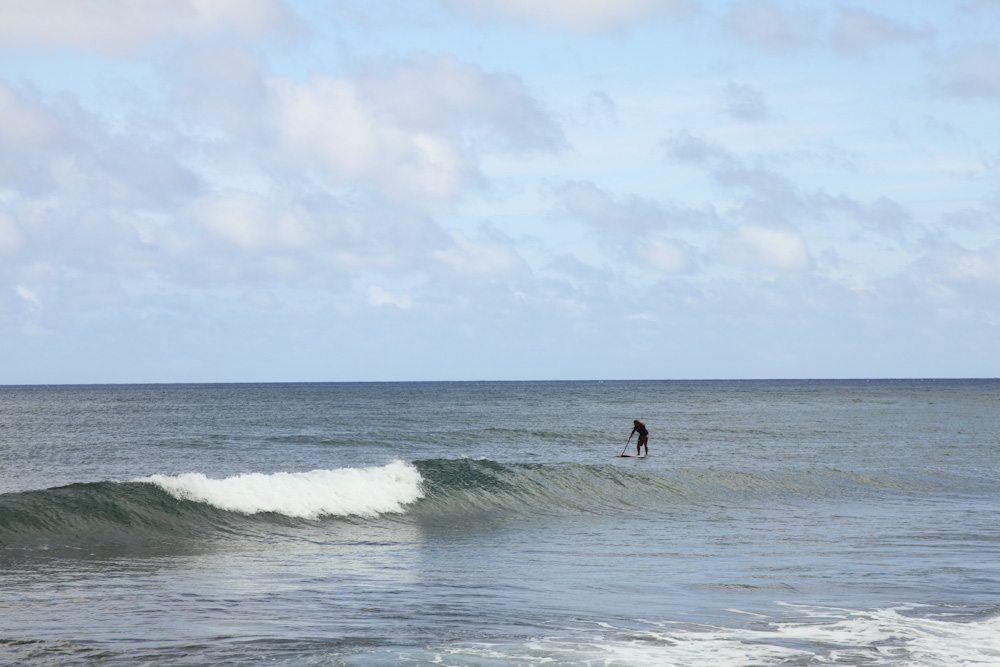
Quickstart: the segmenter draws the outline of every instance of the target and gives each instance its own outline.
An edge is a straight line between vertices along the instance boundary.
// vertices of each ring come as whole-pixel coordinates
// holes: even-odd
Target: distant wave
[[[502,464],[491,460],[434,459],[412,462],[399,461],[376,467],[240,475],[216,480],[199,473],[150,476],[123,482],[80,483],[51,489],[0,495],[0,553],[46,550],[86,550],[99,547],[106,553],[158,548],[180,542],[269,535],[275,522],[284,524],[339,519],[367,521],[396,516],[398,520],[462,520],[480,514],[562,513],[617,514],[635,510],[698,510],[705,507],[744,508],[792,502],[817,502],[957,491],[955,484],[859,475],[836,471],[795,471],[771,474],[721,469],[647,472],[632,466],[601,465]]]
[[[608,513],[631,511],[636,507],[682,508],[743,506],[830,499],[870,498],[877,496],[953,491],[956,483],[944,486],[942,480],[920,480],[886,476],[869,476],[834,470],[777,472],[769,474],[732,469],[645,471],[631,466],[593,465],[502,464],[487,460],[437,460],[416,461],[416,466],[423,478],[425,496],[412,509],[424,516],[438,512],[450,514],[494,510],[546,513],[565,511]]]

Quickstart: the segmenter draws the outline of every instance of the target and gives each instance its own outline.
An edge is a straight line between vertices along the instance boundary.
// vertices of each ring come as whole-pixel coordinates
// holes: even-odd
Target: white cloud
[[[962,12],[974,14],[980,12],[988,12],[992,10],[1000,9],[1000,1],[996,0],[965,0],[958,5],[958,10]]]
[[[901,277],[909,281],[906,286],[916,291],[906,294],[921,308],[933,308],[938,318],[944,321],[964,322],[969,331],[983,334],[988,338],[992,337],[984,348],[990,354],[976,358],[981,367],[986,368],[995,345],[996,337],[993,332],[1000,324],[1000,310],[997,306],[997,294],[1000,287],[1000,243],[994,242],[978,249],[970,249],[956,243],[939,241],[927,248],[927,253],[911,264]]]
[[[475,279],[496,279],[513,277],[527,269],[524,261],[511,247],[497,243],[469,239],[465,234],[455,230],[452,234],[453,245],[433,252],[434,257],[452,272],[460,277]]]
[[[817,20],[812,11],[806,10],[786,10],[763,0],[755,0],[734,5],[731,9],[727,19],[729,29],[741,40],[766,52],[780,53],[797,49],[812,43],[815,39]]]
[[[930,272],[950,281],[961,283],[976,283],[993,286],[1000,285],[1000,243],[994,243],[980,250],[970,250],[953,245],[932,250],[927,259],[921,266],[925,269],[930,268]]]
[[[793,182],[778,172],[759,166],[746,167],[734,164],[724,166],[714,170],[713,176],[720,184],[735,190],[745,190],[749,193],[774,206],[798,206],[798,193]]]
[[[41,310],[42,305],[35,291],[23,285],[19,285],[14,288],[17,294],[35,310]]]
[[[929,38],[933,32],[927,29],[919,30],[913,29],[886,16],[865,10],[842,8],[840,19],[832,35],[833,46],[839,52],[850,55],[866,55],[876,49],[894,44],[921,41]]]
[[[504,150],[559,150],[563,143],[561,132],[516,77],[489,73],[447,57],[420,56],[367,72],[356,79],[317,76],[303,82],[279,78],[271,79],[269,86],[279,144],[289,160],[321,169],[337,186],[358,182],[400,200],[432,202],[454,199],[480,179],[477,152],[485,143]]]
[[[676,132],[662,144],[667,157],[673,161],[683,164],[725,163],[732,162],[736,159],[728,150],[716,143],[699,136],[694,136],[688,129],[683,129]]]
[[[559,186],[556,191],[565,213],[576,219],[581,221],[600,231],[621,234],[632,234],[641,232],[653,224],[660,215],[658,208],[653,202],[636,199],[627,203],[619,202],[609,193],[590,182],[579,181],[566,183]]]
[[[285,80],[272,80],[271,89],[280,144],[289,159],[319,168],[336,185],[364,183],[379,191],[404,200],[428,201],[453,199],[476,178],[475,164],[457,136],[427,132],[401,125],[388,110],[373,105],[352,81],[323,76],[301,83]]]
[[[690,265],[686,252],[675,242],[658,238],[653,238],[641,243],[639,247],[639,253],[651,267],[666,273],[680,273],[686,271]]]
[[[723,239],[719,247],[720,255],[723,260],[743,267],[785,271],[801,271],[809,268],[812,263],[804,238],[798,231],[789,229],[780,229],[749,225],[738,227],[736,234]]]
[[[914,229],[923,231],[922,227],[916,226],[911,212],[897,202],[882,196],[870,203],[857,201],[844,195],[831,196],[822,191],[808,197],[806,203],[816,211],[817,216],[832,212],[845,212],[861,224],[863,229],[889,237],[902,238],[905,233]]]
[[[270,82],[270,92],[282,148],[294,158],[319,165],[337,182],[378,178],[384,167],[394,168],[408,151],[413,151],[412,135],[408,136],[392,122],[380,122],[380,117],[361,96],[357,87],[352,81],[322,75],[302,83],[286,79],[275,79]]]
[[[74,144],[68,122],[33,90],[21,91],[0,79],[0,187],[7,186],[23,191],[36,193],[51,190],[54,186],[52,169],[54,158],[60,154],[67,155]]]
[[[32,338],[50,337],[54,335],[53,332],[33,322],[29,322],[20,328],[21,332],[26,336]]]
[[[124,0],[1,0],[0,44],[21,47],[71,46],[114,55],[124,55],[142,48],[151,42],[166,39],[177,35],[200,36],[219,31],[257,36],[270,32],[277,27],[288,27],[291,21],[280,0],[144,0],[140,2]]]
[[[694,136],[687,130],[680,130],[662,143],[669,161],[704,168],[711,181],[720,186],[732,197],[735,204],[725,214],[725,219],[766,226],[776,223],[810,225],[822,220],[826,225],[831,221],[856,223],[868,239],[879,236],[905,246],[916,236],[927,232],[926,226],[918,223],[910,209],[896,200],[881,195],[870,202],[843,194],[830,194],[822,189],[811,191],[804,190],[795,178],[796,171],[803,167],[813,169],[816,162],[828,165],[832,162],[837,169],[856,170],[851,164],[806,150],[793,153],[775,152],[740,155],[709,139]],[[848,226],[842,230],[846,238]]]
[[[4,81],[0,79],[0,151],[35,151],[52,149],[64,145],[67,136],[55,114],[36,99],[29,99],[19,94]]]
[[[257,280],[287,282],[315,289],[331,283],[345,288],[348,275],[358,272],[388,275],[406,274],[434,262],[433,252],[452,245],[451,238],[430,217],[390,201],[374,197],[342,198],[311,193],[299,200],[276,193],[266,195],[244,191],[228,190],[201,196],[180,211],[172,225],[145,227],[145,240],[172,259],[163,270],[178,271],[172,264],[184,266],[215,284]],[[178,274],[169,279],[190,280],[190,276]]]
[[[765,121],[770,114],[768,106],[761,92],[748,84],[739,84],[729,81],[724,91],[724,98],[725,108],[728,114],[738,119],[753,122]]]
[[[1000,100],[1000,44],[977,44],[963,47],[954,53],[946,63],[943,70],[937,77],[938,85],[949,94],[963,98],[982,98]]]
[[[361,69],[356,78],[363,97],[377,109],[391,116],[401,127],[427,131],[437,134],[455,131],[474,134],[498,147],[515,152],[524,151],[554,151],[565,147],[565,141],[561,131],[550,115],[528,89],[520,77],[502,72],[491,72],[453,57],[418,53],[408,58],[381,63],[372,63]]]
[[[191,210],[193,217],[202,225],[228,241],[245,249],[296,248],[307,247],[317,239],[313,222],[299,210],[284,210],[276,208],[260,196],[241,192],[232,192],[225,194],[202,198],[193,203]]]
[[[713,211],[689,209],[638,196],[617,197],[589,181],[572,181],[561,184],[554,189],[560,208],[557,213],[582,222],[599,233],[620,242],[653,229],[661,229],[710,226],[716,222]]]
[[[585,33],[618,32],[631,23],[647,18],[659,16],[683,16],[695,12],[699,4],[694,0],[548,0],[542,3],[535,0],[446,0],[447,4],[472,14],[490,18],[505,18],[527,22],[553,28]]]
[[[186,43],[178,48],[168,66],[161,68],[172,84],[172,92],[187,121],[200,127],[209,127],[213,133],[222,131],[244,137],[259,136],[268,132],[268,90],[265,82],[266,64],[258,50],[235,41],[220,38],[216,40]]]
[[[200,184],[192,172],[178,161],[170,148],[136,134],[116,132],[100,117],[83,110],[71,94],[43,96],[35,90],[14,88],[0,79],[0,187],[6,185],[25,195],[37,196],[43,193],[59,192],[66,204],[85,202],[94,207],[153,206],[176,200],[178,196],[195,192]]]
[[[9,215],[0,210],[0,253],[11,253],[19,249],[22,244],[23,240],[22,236],[14,219]]]
[[[599,123],[618,123],[618,118],[616,104],[610,96],[602,91],[592,91],[588,96],[584,105],[583,116],[588,122]]]
[[[413,305],[413,301],[411,296],[404,294],[397,294],[375,285],[368,286],[367,294],[368,300],[371,305],[376,307],[387,306],[391,306],[405,310],[411,309]]]

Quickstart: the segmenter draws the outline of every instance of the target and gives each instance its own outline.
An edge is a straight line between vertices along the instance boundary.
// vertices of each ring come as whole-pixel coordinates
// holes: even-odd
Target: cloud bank
[[[128,3],[7,0],[0,12],[0,382],[202,381],[682,377],[996,376],[992,350],[1000,325],[999,147],[993,122],[1000,102],[1000,47],[982,17],[993,11],[984,5],[880,11],[812,2],[739,1],[717,5],[665,0],[528,3],[517,0],[429,0],[415,5],[265,0],[157,0],[137,9]]]

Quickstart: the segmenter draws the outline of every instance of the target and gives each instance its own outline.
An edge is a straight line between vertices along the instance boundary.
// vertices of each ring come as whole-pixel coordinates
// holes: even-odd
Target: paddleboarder
[[[634,427],[629,437],[629,441],[636,432],[639,436],[637,443],[637,456],[639,456],[642,448],[645,447],[645,452],[648,457],[648,432],[644,423],[638,420],[634,420]]]

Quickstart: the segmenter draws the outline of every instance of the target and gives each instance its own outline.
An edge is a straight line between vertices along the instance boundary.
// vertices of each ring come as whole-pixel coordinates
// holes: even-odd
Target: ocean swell
[[[0,557],[37,554],[76,557],[82,555],[106,556],[174,553],[231,538],[271,539],[275,526],[291,526],[328,517],[370,519],[384,514],[402,512],[423,494],[420,474],[411,463],[395,462],[383,466],[292,473],[248,474],[213,480],[202,474],[156,475],[129,480],[80,483],[47,489],[0,495]]]
[[[484,515],[495,517],[541,516],[563,514],[619,516],[641,509],[661,512],[674,511],[695,517],[704,511],[754,512],[760,509],[861,501],[867,505],[923,495],[976,492],[961,479],[908,479],[884,475],[865,476],[833,470],[812,471],[792,470],[766,473],[726,469],[677,470],[613,464],[588,465],[505,464],[489,460],[459,459],[433,459],[410,462],[397,461],[381,466],[266,474],[254,473],[214,479],[200,473],[149,476],[121,482],[79,483],[57,488],[0,495],[0,552],[99,548],[105,553],[140,549],[146,546],[215,541],[228,538],[274,539],[276,528],[341,520],[366,522],[443,520],[458,526]]]

